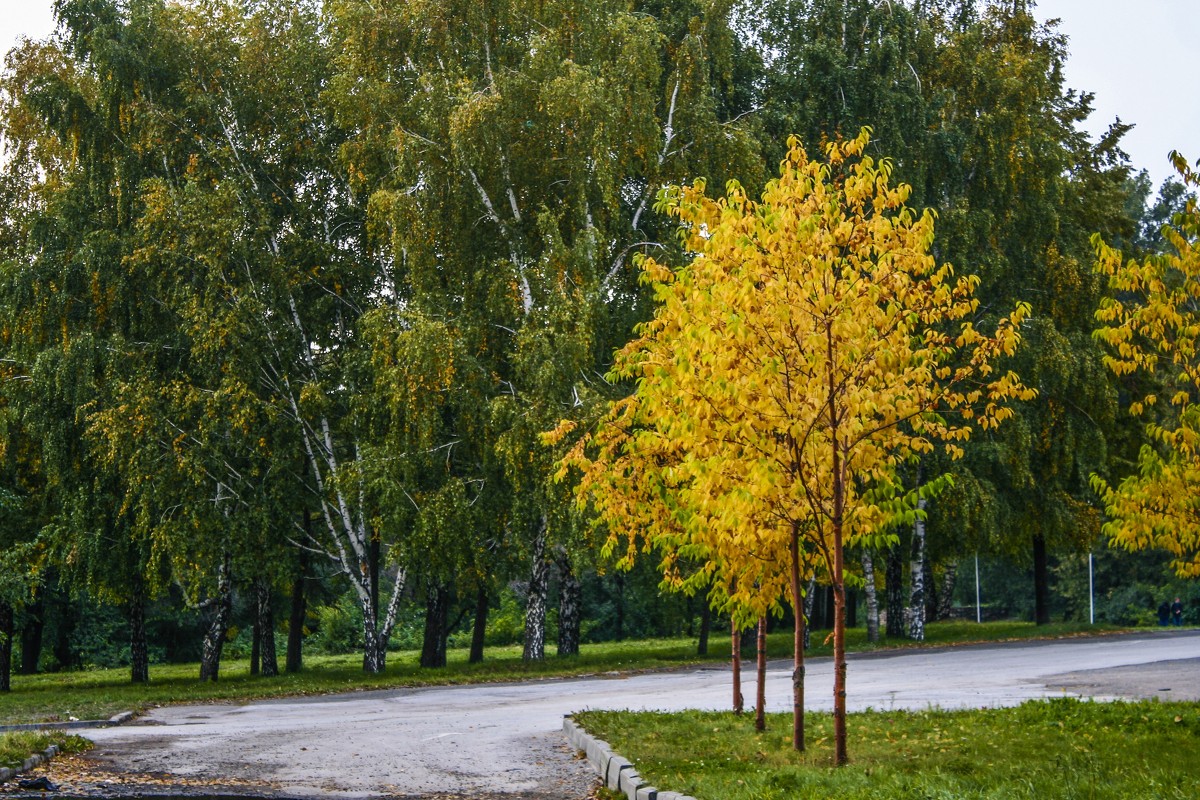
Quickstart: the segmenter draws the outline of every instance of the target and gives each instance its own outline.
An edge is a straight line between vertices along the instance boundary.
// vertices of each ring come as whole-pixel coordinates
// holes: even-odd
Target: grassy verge
[[[584,645],[580,656],[562,659],[550,655],[542,662],[522,662],[520,646],[490,648],[483,664],[468,664],[466,650],[451,650],[447,668],[429,671],[418,666],[419,652],[389,653],[388,668],[382,675],[364,675],[359,655],[308,657],[304,672],[269,678],[250,676],[247,660],[224,660],[218,684],[199,684],[197,664],[152,665],[149,685],[130,685],[127,670],[98,670],[13,677],[13,691],[0,698],[0,724],[105,718],[124,710],[140,710],[157,705],[214,701],[235,701],[371,689],[487,682],[677,667],[704,661],[725,661],[729,651],[729,637],[714,631],[708,659],[697,658],[694,639],[660,639]],[[1076,625],[1037,626],[1020,622],[976,623],[949,622],[928,625],[925,646],[988,641],[1068,636],[1116,630]],[[867,644],[863,629],[848,630],[848,648],[857,651],[922,645],[906,640]],[[769,652],[774,659],[790,657],[790,633],[780,632],[768,637]],[[815,633],[808,657],[829,655],[831,646]]]
[[[85,738],[75,735],[71,735],[61,731],[20,731],[0,734],[0,768],[18,768],[31,755],[45,751],[51,745],[58,745],[62,753],[76,753],[85,751],[93,745]]]
[[[771,715],[765,733],[754,732],[752,715],[693,712],[666,714],[592,711],[575,715],[582,725],[634,762],[641,774],[660,788],[687,793],[703,800],[778,800],[804,798],[919,800],[959,798],[966,800],[1125,800],[1143,798],[1190,800],[1200,795],[1200,706],[1194,703],[1098,703],[1068,699],[1029,702],[1017,708],[961,711],[872,712],[850,715],[848,748],[853,763],[843,768],[832,768],[832,724],[828,714],[808,714],[809,748],[804,754],[790,749],[790,716]]]

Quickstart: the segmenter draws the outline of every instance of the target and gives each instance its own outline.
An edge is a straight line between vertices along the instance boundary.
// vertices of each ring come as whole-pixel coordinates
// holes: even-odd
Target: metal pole
[[[981,623],[980,583],[979,576],[978,554],[975,554],[975,578],[977,623]]]
[[[1093,554],[1089,551],[1089,624],[1094,625],[1094,588],[1093,565]]]

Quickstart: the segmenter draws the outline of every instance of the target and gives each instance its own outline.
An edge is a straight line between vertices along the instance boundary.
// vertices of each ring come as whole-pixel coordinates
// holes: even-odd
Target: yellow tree
[[[690,264],[674,271],[647,258],[642,278],[654,285],[656,315],[618,356],[613,377],[636,380],[636,391],[578,443],[563,464],[583,470],[579,493],[593,505],[615,540],[663,550],[668,569],[679,553],[704,560],[735,602],[751,615],[777,609],[785,592],[801,618],[800,574],[819,560],[832,580],[835,599],[835,759],[845,764],[845,546],[886,537],[889,524],[914,517],[916,497],[898,491],[897,468],[941,442],[953,456],[974,425],[990,429],[1012,413],[1005,402],[1034,395],[1014,374],[995,370],[996,360],[1014,352],[1028,307],[1021,304],[988,335],[974,327],[976,277],[960,277],[930,256],[934,222],[932,213],[915,214],[904,206],[910,187],[889,185],[890,163],[866,157],[870,131],[826,147],[826,161],[810,161],[796,140],[758,203],[734,182],[720,201],[706,197],[703,183],[665,190],[658,206],[680,220],[685,249],[697,255]],[[802,654],[797,640],[796,711],[802,713]],[[793,744],[803,750],[802,721],[797,720]]]
[[[1095,316],[1102,325],[1094,336],[1111,348],[1104,362],[1118,377],[1143,372],[1156,376],[1157,390],[1137,396],[1130,406],[1131,413],[1140,416],[1156,409],[1160,393],[1170,401],[1145,427],[1149,442],[1140,449],[1137,472],[1114,487],[1097,475],[1092,480],[1105,505],[1109,519],[1103,529],[1113,545],[1133,551],[1154,547],[1172,552],[1175,572],[1182,577],[1200,577],[1200,444],[1200,254],[1200,210],[1193,195],[1179,215],[1161,231],[1172,252],[1124,262],[1120,253],[1096,237],[1097,271],[1106,276],[1113,296],[1104,300]],[[1200,175],[1176,152],[1171,157],[1186,186],[1200,188]]]

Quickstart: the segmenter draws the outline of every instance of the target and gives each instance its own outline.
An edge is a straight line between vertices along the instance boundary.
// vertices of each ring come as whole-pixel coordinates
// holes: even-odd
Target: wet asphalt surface
[[[714,667],[632,675],[368,692],[231,705],[175,706],[158,709],[126,726],[85,731],[97,746],[85,758],[57,759],[47,774],[61,779],[63,797],[385,797],[412,800],[582,800],[595,794],[596,780],[584,763],[566,746],[561,733],[562,715],[588,708],[665,710],[727,708],[730,696],[728,668]],[[849,658],[848,703],[851,710],[949,708],[1015,705],[1036,698],[1070,695],[1104,698],[1152,698],[1200,701],[1200,632],[1170,630],[1115,636],[853,655]],[[806,706],[825,711],[832,705],[832,663],[827,659],[811,659],[807,667]],[[769,664],[766,685],[769,711],[790,709],[790,663]],[[745,697],[754,697],[753,673],[742,685]]]

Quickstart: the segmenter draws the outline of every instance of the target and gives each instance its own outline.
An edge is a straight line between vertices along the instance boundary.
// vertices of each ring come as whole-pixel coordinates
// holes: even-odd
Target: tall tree
[[[1045,402],[1020,408],[1012,425],[969,442],[965,458],[954,465],[935,455],[922,460],[927,475],[953,470],[957,481],[929,509],[927,558],[952,561],[977,548],[1035,555],[1039,621],[1047,619],[1047,559],[1057,548],[1080,546],[1095,536],[1094,516],[1088,509],[1087,476],[1110,457],[1116,399],[1090,335],[1090,310],[1099,299],[1100,284],[1085,268],[1090,256],[1087,238],[1096,229],[1112,235],[1132,232],[1124,207],[1128,170],[1118,144],[1128,126],[1118,122],[1095,142],[1079,129],[1090,112],[1091,95],[1068,89],[1062,73],[1067,41],[1054,25],[1037,23],[1029,4],[949,0],[908,4],[845,0],[781,0],[764,5],[754,18],[772,54],[764,80],[764,122],[775,135],[799,133],[805,142],[820,142],[868,124],[877,132],[873,146],[895,158],[896,176],[913,187],[912,203],[937,209],[940,229],[934,253],[954,263],[971,263],[980,276],[979,296],[984,309],[1007,309],[1020,297],[1034,306],[1025,335],[1031,340],[1013,367],[1041,392]]]
[[[595,2],[554,1],[533,5],[511,1],[410,3],[342,0],[330,4],[334,37],[343,46],[329,94],[341,123],[355,133],[341,152],[358,188],[372,192],[370,224],[398,270],[390,291],[403,312],[444,323],[486,374],[488,422],[481,427],[469,414],[447,414],[443,443],[452,441],[467,500],[493,508],[499,530],[482,527],[473,534],[523,554],[528,576],[527,656],[543,656],[546,578],[557,547],[577,548],[582,536],[562,490],[549,480],[554,457],[540,450],[536,437],[571,409],[582,415],[608,389],[600,378],[613,347],[624,342],[643,298],[629,264],[634,253],[664,246],[648,205],[659,185],[699,170],[713,174],[758,164],[754,145],[740,124],[728,66],[747,57],[734,36],[727,4]]]
[[[1133,416],[1149,418],[1144,427],[1146,441],[1138,454],[1137,473],[1123,478],[1114,486],[1098,475],[1092,479],[1110,520],[1103,527],[1112,544],[1131,551],[1155,548],[1171,553],[1174,571],[1181,577],[1200,577],[1200,516],[1197,512],[1196,489],[1200,482],[1200,369],[1200,318],[1197,302],[1200,297],[1200,207],[1193,193],[1184,206],[1160,232],[1170,249],[1164,253],[1128,260],[1096,235],[1097,271],[1107,279],[1112,295],[1104,300],[1095,316],[1101,324],[1094,335],[1109,348],[1104,364],[1118,376],[1148,373],[1155,378],[1149,389],[1136,392],[1128,410]],[[1184,187],[1200,188],[1200,174],[1177,152],[1171,155]]]

